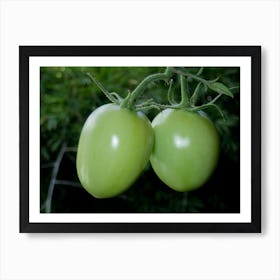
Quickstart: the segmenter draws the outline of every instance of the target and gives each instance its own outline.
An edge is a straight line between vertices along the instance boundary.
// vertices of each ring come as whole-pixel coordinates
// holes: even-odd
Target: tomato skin
[[[77,170],[78,176],[83,187],[92,195],[97,198],[106,198],[113,197],[127,190],[134,182],[143,170],[148,162],[153,147],[154,139],[154,134],[150,122],[142,112],[136,113],[120,107],[114,104],[106,104],[93,111],[84,124],[79,141],[77,155]]]
[[[205,183],[215,169],[218,160],[219,150],[219,138],[216,130],[212,122],[204,116],[197,113],[185,111],[177,109],[166,109],[157,115],[151,123],[155,133],[155,142],[153,151],[150,159],[152,167],[159,178],[167,185],[174,190],[182,192],[193,190],[198,188]]]

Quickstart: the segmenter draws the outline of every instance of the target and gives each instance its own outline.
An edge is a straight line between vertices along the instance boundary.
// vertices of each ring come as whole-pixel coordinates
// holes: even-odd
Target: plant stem
[[[221,94],[220,94],[216,96],[213,100],[206,104],[207,105],[208,104],[209,105],[214,103],[223,95]]]
[[[180,106],[184,107],[182,108],[188,107],[190,102],[189,101],[189,97],[187,92],[186,85],[185,77],[182,75],[180,75],[180,79],[181,91],[181,101]]]
[[[172,75],[172,69],[169,67],[167,67],[164,73],[160,73],[154,74],[148,76],[143,80],[141,82],[134,90],[131,94],[131,96],[129,102],[128,102],[131,107],[133,107],[135,101],[143,92],[146,88],[149,83],[159,80],[165,80],[171,77]]]
[[[180,70],[173,68],[173,72],[181,75],[186,76],[190,78],[192,78],[198,81],[199,81],[204,84],[208,85],[208,81],[206,81],[206,80],[195,75],[187,72],[185,71]]]
[[[55,183],[56,183],[56,179],[59,169],[61,161],[65,152],[66,146],[67,146],[65,142],[64,142],[60,150],[56,160],[54,166],[52,173],[50,184],[49,186],[47,198],[45,204],[46,213],[50,213],[51,211],[52,197],[54,189]]]
[[[157,102],[154,102],[150,103],[146,105],[140,106],[142,105],[136,105],[135,108],[136,111],[144,110],[148,110],[154,108],[152,109],[162,110],[160,109],[174,108],[178,108],[178,106],[177,106],[173,104],[173,106],[171,103],[171,105],[156,103]]]
[[[173,83],[173,79],[171,79],[170,82],[168,91],[167,95],[169,103],[173,105],[174,105],[176,104],[173,93],[172,88]]]
[[[196,87],[192,96],[191,97],[190,101],[192,106],[195,106],[196,102],[197,102],[199,90],[201,85],[201,82],[199,82]]]
[[[75,182],[64,180],[56,180],[55,183],[57,185],[66,185],[79,188],[82,188],[81,184],[77,182]]]
[[[188,192],[186,192],[183,194],[182,205],[182,212],[186,212],[186,211],[188,207]]]
[[[194,111],[198,111],[204,109],[206,109],[212,106],[213,107],[217,110],[223,119],[224,121],[225,119],[224,115],[221,109],[216,104],[212,103],[209,102],[209,103],[199,106],[194,107],[193,106],[191,110]]]
[[[104,94],[110,101],[116,104],[120,104],[120,102],[119,98],[118,98],[116,93],[110,93],[96,78],[89,73],[87,73],[88,76],[96,85]]]

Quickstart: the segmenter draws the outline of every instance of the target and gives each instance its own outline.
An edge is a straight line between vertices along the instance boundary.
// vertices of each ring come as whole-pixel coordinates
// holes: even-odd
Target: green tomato
[[[113,197],[127,190],[134,182],[143,170],[148,162],[153,147],[154,139],[154,134],[150,122],[144,114],[140,112],[136,113],[113,104],[106,104],[93,111],[84,124],[79,141],[77,155],[77,170],[78,176],[83,187],[92,195],[97,198],[106,198]]]
[[[206,115],[176,109],[166,109],[156,116],[152,123],[155,134],[155,142],[153,151],[150,159],[152,167],[159,178],[167,185],[174,190],[182,192],[193,190],[198,188],[205,183],[215,169],[218,160],[219,150],[219,140],[217,132],[212,122],[206,116]]]

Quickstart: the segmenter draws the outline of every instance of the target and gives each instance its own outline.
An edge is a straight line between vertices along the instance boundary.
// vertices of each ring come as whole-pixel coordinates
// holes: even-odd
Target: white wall
[[[1,147],[0,202],[0,279],[153,279],[280,279],[280,264],[279,169],[279,98],[280,94],[279,79],[279,65],[280,35],[279,28],[280,1],[273,0],[214,1],[210,0],[182,1],[108,1],[49,1],[1,0],[0,5],[1,10],[0,19],[1,68],[0,94]],[[104,45],[263,45],[262,64],[262,135],[263,230],[263,234],[19,234],[19,183],[18,164],[18,45]]]

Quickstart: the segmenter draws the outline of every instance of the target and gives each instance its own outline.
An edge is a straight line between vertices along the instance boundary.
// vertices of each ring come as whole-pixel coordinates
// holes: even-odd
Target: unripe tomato
[[[107,198],[115,196],[121,193],[130,187],[144,169],[149,159],[152,150],[154,139],[154,134],[150,122],[144,114],[140,112],[136,113],[113,104],[106,104],[93,111],[84,124],[79,141],[77,155],[77,170],[78,176],[83,187],[92,195],[97,198]]]
[[[152,167],[159,178],[167,185],[174,190],[183,192],[193,190],[198,188],[204,184],[214,170],[218,160],[219,148],[219,140],[217,132],[212,122],[204,115],[177,109],[166,109],[156,116],[152,123],[155,134],[155,142],[153,151],[150,159]]]

